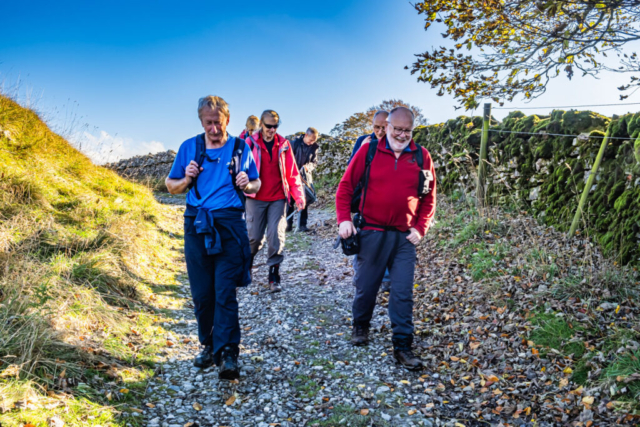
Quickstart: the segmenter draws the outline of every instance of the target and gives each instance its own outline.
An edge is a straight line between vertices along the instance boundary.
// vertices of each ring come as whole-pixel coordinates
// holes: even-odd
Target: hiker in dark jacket
[[[317,152],[319,147],[317,143],[319,133],[314,127],[309,127],[305,134],[295,139],[292,143],[292,147],[297,165],[302,179],[309,186],[313,186],[313,178],[312,173],[317,165]],[[298,229],[299,232],[309,232],[307,225],[308,221],[308,204],[306,204],[304,209],[299,212]],[[293,229],[293,214],[296,208],[294,203],[289,203],[287,210],[287,226],[286,231],[289,232]]]
[[[379,110],[373,115],[372,122],[373,133],[360,136],[355,143],[351,156],[348,162],[348,166],[355,155],[363,145],[367,148],[367,144],[373,139],[379,141],[386,136],[386,132],[387,120],[389,113],[385,110]],[[387,268],[384,275],[381,287],[381,292],[389,292],[391,288],[389,276],[389,271]],[[357,273],[357,255],[353,258],[354,274],[354,285],[355,283],[355,277]]]
[[[436,200],[435,168],[427,150],[415,144],[411,137],[415,115],[406,107],[397,107],[391,111],[388,119],[386,136],[377,143],[375,154],[369,168],[368,183],[363,191],[359,210],[364,222],[358,231],[351,218],[350,208],[354,190],[365,174],[368,149],[358,150],[341,181],[336,194],[336,207],[340,238],[346,238],[359,233],[360,249],[357,259],[356,291],[353,303],[353,329],[351,342],[355,345],[367,345],[370,325],[375,306],[377,293],[386,267],[390,270],[391,288],[388,310],[393,332],[394,358],[405,367],[413,370],[422,368],[422,362],[412,353],[413,335],[413,289],[416,258],[416,247],[428,229],[435,214]],[[418,165],[418,149],[422,155],[422,168]],[[423,187],[419,188],[420,181],[424,181]]]
[[[200,99],[198,107],[198,114],[205,132],[182,143],[176,156],[171,170],[165,182],[171,195],[188,192],[186,199],[187,206],[184,216],[185,259],[198,327],[199,340],[204,349],[195,359],[194,366],[205,369],[213,364],[219,365],[219,378],[232,380],[239,378],[238,361],[239,345],[241,336],[236,288],[248,285],[251,280],[249,275],[251,256],[244,213],[244,193],[256,193],[261,185],[256,165],[250,148],[243,140],[229,135],[226,131],[230,116],[227,103],[218,96],[208,96]]]
[[[348,163],[349,165],[355,155],[362,146],[363,144],[367,144],[373,139],[380,141],[386,134],[386,121],[389,114],[386,110],[378,110],[374,115],[372,121],[372,127],[374,131],[372,134],[368,134],[360,136],[355,142],[353,149]]]

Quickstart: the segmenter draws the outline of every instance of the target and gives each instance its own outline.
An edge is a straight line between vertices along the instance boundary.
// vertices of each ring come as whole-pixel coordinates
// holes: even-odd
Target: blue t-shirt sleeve
[[[246,144],[243,154],[242,169],[247,175],[250,181],[253,181],[259,178],[259,174],[258,172],[256,163],[251,150],[248,144]]]
[[[181,179],[185,177],[185,171],[190,161],[188,158],[188,144],[190,140],[183,142],[180,147],[176,156],[168,177],[171,179]]]

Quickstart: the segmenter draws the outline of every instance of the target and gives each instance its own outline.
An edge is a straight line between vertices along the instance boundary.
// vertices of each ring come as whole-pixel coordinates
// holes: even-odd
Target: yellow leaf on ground
[[[562,371],[566,374],[571,374],[573,372],[572,368],[568,367],[567,367]]]
[[[360,415],[365,416],[369,414],[369,409],[361,409],[360,411]]]
[[[404,384],[410,385],[410,382],[406,380],[402,380],[400,381],[403,385]]]
[[[560,381],[559,388],[562,389],[568,386],[568,378],[562,378]]]
[[[197,411],[201,411],[203,409],[202,405],[196,402],[192,404],[193,408]]]
[[[594,397],[592,396],[586,396],[582,398],[582,403],[586,405],[592,405],[594,401]]]
[[[150,408],[155,408],[155,405],[151,403],[146,403],[146,406]]]
[[[408,411],[408,415],[414,415],[417,411],[414,409],[412,409]]]
[[[129,390],[125,388],[121,389],[120,388],[120,392],[124,394],[128,394],[129,392]]]
[[[232,395],[225,403],[225,405],[230,406],[236,401],[236,399],[235,395]]]

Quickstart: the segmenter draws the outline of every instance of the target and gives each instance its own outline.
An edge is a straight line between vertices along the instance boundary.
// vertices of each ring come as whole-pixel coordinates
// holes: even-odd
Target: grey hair
[[[412,110],[408,108],[403,106],[399,106],[392,109],[389,114],[389,119],[390,117],[390,116],[397,112],[404,112],[410,114],[412,122],[412,126],[414,124],[415,120],[415,115]]]
[[[379,115],[383,115],[383,114],[387,116],[390,114],[388,111],[384,110],[378,110],[374,115],[372,121],[376,121],[375,120]]]
[[[224,114],[229,119],[229,109],[228,105],[224,99],[218,96],[209,95],[199,99],[198,106],[198,115],[201,120],[202,116],[202,112],[204,108],[209,108],[212,110],[219,109],[220,113]]]
[[[308,134],[312,134],[317,137],[319,134],[318,130],[312,127],[309,127],[306,132]]]

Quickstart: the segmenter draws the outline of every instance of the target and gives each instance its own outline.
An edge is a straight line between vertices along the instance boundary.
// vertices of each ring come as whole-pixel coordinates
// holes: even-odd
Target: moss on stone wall
[[[502,204],[515,202],[530,209],[546,222],[564,230],[568,229],[606,129],[612,119],[589,111],[569,111],[555,110],[548,116],[532,115],[528,116],[518,111],[510,113],[501,123],[493,121],[489,144],[488,195],[492,202]],[[611,139],[606,148],[603,160],[590,193],[585,220],[587,231],[595,237],[609,255],[616,256],[623,263],[640,263],[640,133],[640,112],[616,118],[611,124],[611,136],[620,139]],[[480,117],[461,116],[441,124],[420,127],[415,130],[414,139],[429,150],[436,165],[440,191],[450,193],[457,190],[473,194],[482,122]],[[558,136],[549,134],[567,134],[576,136]],[[531,131],[534,135],[518,134]]]

